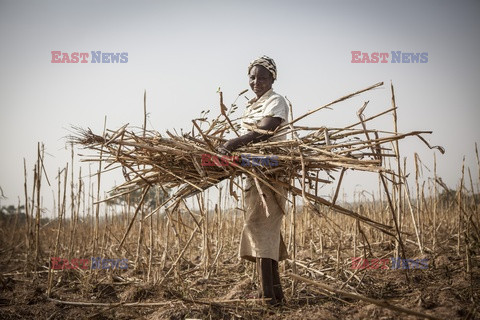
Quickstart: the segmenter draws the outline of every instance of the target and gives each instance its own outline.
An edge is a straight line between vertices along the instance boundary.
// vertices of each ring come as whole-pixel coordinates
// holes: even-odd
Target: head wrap
[[[258,58],[251,62],[248,68],[248,73],[250,73],[250,71],[254,66],[259,65],[260,65],[264,67],[272,74],[274,80],[276,80],[277,76],[277,70],[276,65],[273,59],[265,55],[259,58]]]

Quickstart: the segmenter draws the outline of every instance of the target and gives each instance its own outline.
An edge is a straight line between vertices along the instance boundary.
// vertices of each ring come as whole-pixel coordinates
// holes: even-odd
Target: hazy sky
[[[478,89],[480,78],[479,52],[480,6],[478,1],[78,1],[2,1],[0,5],[0,119],[1,149],[0,186],[8,199],[0,200],[2,204],[16,204],[19,196],[23,200],[23,157],[27,162],[30,189],[37,142],[44,142],[47,154],[45,164],[50,181],[69,159],[71,151],[65,150],[65,138],[71,125],[91,128],[100,134],[106,115],[108,128],[115,129],[127,123],[140,126],[143,120],[143,91],[147,89],[147,106],[149,114],[149,128],[163,132],[168,129],[191,129],[191,120],[207,108],[215,115],[219,110],[217,88],[222,87],[227,103],[231,103],[239,92],[248,87],[246,68],[251,60],[265,53],[277,61],[278,77],[273,89],[292,100],[296,116],[339,97],[381,81],[386,82],[384,87],[341,104],[306,119],[303,124],[339,127],[356,121],[356,112],[366,100],[371,100],[366,115],[372,115],[390,107],[390,81],[394,83],[397,99],[400,131],[432,130],[433,134],[425,137],[433,144],[445,146],[446,155],[437,154],[439,174],[451,188],[456,188],[461,172],[461,161],[464,154],[476,180],[478,173],[474,150],[475,141],[480,143]],[[52,63],[51,51],[128,53],[128,63],[121,63],[87,63]],[[390,63],[357,63],[352,63],[351,51],[428,53],[428,63]],[[401,142],[402,157],[408,157],[409,167],[413,160],[413,153],[418,152],[427,166],[432,166],[433,153],[414,137]],[[376,185],[354,178],[349,181],[347,191],[369,189]],[[391,117],[387,116],[378,126],[391,129]],[[107,191],[114,183],[106,179],[102,188]],[[44,183],[45,202],[52,191]]]

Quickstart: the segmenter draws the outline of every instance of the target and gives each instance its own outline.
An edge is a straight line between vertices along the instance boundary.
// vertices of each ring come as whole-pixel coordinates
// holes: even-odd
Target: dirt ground
[[[282,262],[282,280],[288,301],[284,307],[268,308],[259,303],[246,300],[255,298],[257,292],[256,279],[252,265],[235,258],[219,263],[207,278],[204,269],[184,260],[179,273],[174,272],[162,283],[145,282],[141,280],[145,275],[143,271],[125,270],[109,271],[101,270],[93,277],[90,270],[56,270],[51,298],[46,298],[48,272],[46,265],[41,272],[25,275],[22,271],[20,256],[14,260],[15,255],[2,254],[0,304],[0,319],[7,319],[293,319],[418,319],[418,317],[394,311],[365,302],[332,294],[310,284],[294,281],[287,274],[292,271],[292,262]],[[450,238],[443,241],[443,254],[423,256],[430,260],[426,270],[410,270],[407,279],[405,271],[388,269],[362,270],[356,273],[361,282],[351,279],[342,290],[363,295],[375,299],[384,300],[392,304],[434,316],[440,319],[480,319],[480,289],[478,257],[472,257],[470,274],[466,272],[464,256],[456,255],[455,240]],[[336,270],[320,259],[311,260],[306,252],[299,252],[298,259],[310,269],[297,265],[296,274],[338,289],[346,282],[349,273]],[[86,305],[68,305],[51,299],[82,303]],[[115,304],[120,303],[140,303],[136,306]],[[324,270],[329,279],[314,270]],[[93,305],[97,303],[109,303],[113,305]]]

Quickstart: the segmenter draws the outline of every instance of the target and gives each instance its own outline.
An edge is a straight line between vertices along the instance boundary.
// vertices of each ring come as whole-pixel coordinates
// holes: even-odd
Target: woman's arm
[[[226,151],[230,152],[251,142],[255,142],[254,143],[266,140],[273,135],[267,134],[251,131],[246,134],[228,141],[221,147],[219,151],[223,153],[222,151]],[[279,127],[282,121],[281,117],[265,117],[258,122],[257,127],[259,129],[267,131],[274,131],[278,127]]]

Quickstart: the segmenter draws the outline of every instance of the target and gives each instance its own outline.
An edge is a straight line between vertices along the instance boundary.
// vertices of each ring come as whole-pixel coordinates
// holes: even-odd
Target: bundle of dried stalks
[[[217,118],[210,121],[205,117],[193,120],[192,130],[188,133],[176,134],[167,131],[164,136],[155,131],[135,130],[128,129],[126,125],[115,131],[108,130],[104,135],[96,135],[90,130],[76,128],[70,141],[96,151],[95,155],[83,161],[102,161],[107,164],[105,170],[114,164],[123,168],[126,181],[118,187],[119,195],[151,185],[159,185],[165,188],[176,188],[176,192],[170,200],[174,203],[184,198],[213,186],[226,179],[230,180],[230,192],[234,197],[233,186],[237,182],[233,179],[243,174],[249,175],[278,192],[273,186],[272,182],[280,183],[276,178],[280,175],[299,181],[301,188],[295,187],[295,183],[285,185],[293,194],[302,196],[307,204],[316,203],[326,205],[337,211],[351,216],[390,234],[391,227],[373,221],[335,204],[335,199],[331,202],[317,195],[315,185],[332,181],[318,178],[318,173],[350,169],[375,172],[390,172],[381,165],[384,157],[395,156],[390,152],[392,142],[411,136],[419,136],[423,133],[432,133],[427,131],[418,131],[402,134],[366,129],[366,123],[376,118],[394,111],[395,107],[365,119],[362,113],[365,105],[358,111],[359,121],[345,128],[307,127],[293,125],[298,121],[320,110],[364,92],[380,86],[384,83],[378,83],[365,89],[350,94],[309,112],[293,120],[276,131],[273,137],[286,133],[290,139],[278,141],[270,140],[245,146],[236,151],[235,155],[252,157],[270,155],[278,159],[275,166],[246,166],[232,159],[222,160],[216,149],[226,141],[225,136],[232,131],[238,135],[239,120],[229,120],[235,108],[234,104],[228,111],[224,105],[220,94],[221,113]],[[210,166],[201,165],[207,154],[211,156],[216,165]],[[338,183],[337,191],[341,181],[341,177]]]

